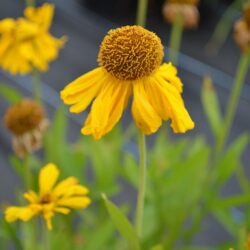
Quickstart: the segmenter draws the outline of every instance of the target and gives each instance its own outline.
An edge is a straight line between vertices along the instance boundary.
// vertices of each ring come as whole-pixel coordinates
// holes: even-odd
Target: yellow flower
[[[54,11],[54,6],[51,4],[45,4],[39,8],[29,7],[25,9],[23,18],[18,18],[17,20],[9,18],[0,21],[0,65],[3,69],[8,71],[13,74],[25,74],[30,73],[34,67],[40,71],[47,71],[49,63],[58,57],[58,52],[65,42],[63,38],[59,39],[55,38],[49,33]]]
[[[70,111],[76,113],[84,111],[94,98],[91,110],[81,131],[84,135],[93,135],[95,139],[99,139],[111,130],[120,119],[131,95],[133,95],[132,112],[133,117],[138,128],[145,134],[150,134],[156,132],[162,124],[162,120],[171,120],[171,125],[175,133],[183,133],[194,127],[194,124],[185,108],[181,95],[182,89],[182,84],[180,80],[177,76],[177,69],[170,63],[161,65],[163,57],[163,47],[159,38],[152,32],[138,26],[127,26],[111,30],[104,39],[101,45],[98,57],[99,67],[78,78],[68,85],[61,93],[61,97],[65,104],[71,105]]]
[[[40,172],[39,177],[39,194],[37,194],[31,190],[25,193],[24,197],[29,203],[27,206],[21,207],[12,206],[7,208],[5,211],[5,219],[9,222],[13,222],[17,220],[28,221],[34,216],[38,215],[42,215],[45,220],[47,224],[48,229],[51,230],[52,226],[51,220],[55,213],[60,213],[66,215],[70,213],[70,209],[80,209],[85,208],[91,203],[90,199],[86,196],[88,193],[88,189],[82,185],[78,184],[78,180],[74,177],[70,177],[60,182],[55,186],[57,180],[59,175],[59,170],[55,165],[50,163],[43,167]]]

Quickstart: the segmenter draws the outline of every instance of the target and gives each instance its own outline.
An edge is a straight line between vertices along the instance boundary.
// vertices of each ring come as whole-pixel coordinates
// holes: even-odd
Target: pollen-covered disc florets
[[[126,26],[119,28],[115,29],[108,32],[101,45],[98,57],[98,61],[101,67],[105,68],[106,71],[115,77],[121,80],[136,80],[149,75],[153,73],[160,65],[162,61],[164,53],[163,51],[163,47],[159,38],[157,35],[139,26]]]

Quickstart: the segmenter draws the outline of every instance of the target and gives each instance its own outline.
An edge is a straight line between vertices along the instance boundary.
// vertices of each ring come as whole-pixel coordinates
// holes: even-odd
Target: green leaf
[[[120,233],[127,241],[127,242],[130,247],[129,249],[134,250],[139,250],[140,248],[139,240],[137,235],[134,229],[128,220],[123,214],[117,206],[107,199],[106,195],[103,194],[102,197],[104,201],[108,212],[111,218],[117,229]]]
[[[13,224],[11,224],[5,221],[4,218],[1,218],[0,221],[0,236],[4,237],[3,238],[11,240],[11,241],[15,247],[16,250],[21,250],[22,248],[22,244],[19,238],[18,237],[17,233],[18,233],[17,227]]]
[[[150,249],[153,250],[164,250],[163,245],[157,245],[155,246],[154,246]]]
[[[250,202],[250,194],[239,194],[241,195],[236,195],[226,198],[218,198],[218,199],[214,201],[214,207],[224,207],[222,208],[238,206],[245,204],[249,204]]]
[[[136,161],[135,157],[132,157],[134,156],[128,153],[125,153],[124,158],[124,165],[122,169],[123,173],[123,175],[133,186],[137,188],[138,184],[138,165]]]
[[[213,175],[214,174],[217,181],[218,185],[221,185],[232,176],[232,175],[239,163],[241,155],[245,149],[248,143],[250,138],[248,133],[243,133],[245,134],[240,135],[229,147],[227,151],[223,157],[222,157],[217,166],[215,166]]]
[[[225,208],[219,207],[215,209],[212,212],[214,216],[224,227],[234,238],[238,231],[238,226],[239,226],[234,219],[232,215],[232,214],[228,208]]]
[[[90,250],[102,249],[106,248],[103,246],[108,246],[110,239],[112,239],[112,238],[114,234],[114,226],[110,220],[103,223],[97,225],[99,226],[95,229],[95,233],[93,235],[93,232],[89,231],[89,232],[86,236],[85,234],[85,239],[84,246],[79,247],[79,250],[85,248],[83,249]]]
[[[208,77],[205,77],[203,83],[201,95],[203,107],[208,120],[209,124],[214,135],[216,138],[219,134],[221,129],[222,121],[222,117],[219,104],[217,95],[215,90],[213,86],[212,80]]]
[[[9,85],[1,83],[0,84],[0,95],[1,95],[11,104],[17,103],[18,102],[22,99],[22,95],[14,88],[9,86]]]
[[[23,167],[23,162],[15,155],[11,155],[9,156],[9,160],[10,162],[12,167],[21,178],[24,178]]]
[[[62,105],[55,113],[53,121],[47,134],[46,134],[44,142],[47,161],[50,161],[60,165],[60,163],[64,163],[65,153],[67,146],[66,140],[67,118],[64,111],[64,107]]]

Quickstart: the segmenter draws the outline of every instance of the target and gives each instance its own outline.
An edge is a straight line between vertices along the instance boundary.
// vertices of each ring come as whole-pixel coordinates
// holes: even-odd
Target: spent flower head
[[[181,96],[182,90],[182,85],[181,81],[177,76],[177,69],[170,63],[161,65],[163,57],[163,47],[159,38],[157,35],[139,26],[125,26],[108,32],[101,45],[98,57],[99,67],[83,75],[72,82],[61,91],[61,97],[65,104],[71,105],[70,112],[79,113],[85,110],[93,100],[91,110],[81,131],[85,135],[93,135],[94,139],[99,139],[110,131],[120,119],[124,110],[128,103],[130,97],[133,96],[132,109],[132,114],[137,127],[145,134],[151,134],[157,131],[161,125],[163,120],[171,120],[171,125],[175,133],[184,133],[188,130],[193,128],[194,124],[185,107]]]
[[[7,18],[0,21],[0,67],[12,74],[26,74],[31,72],[35,68],[40,71],[47,71],[49,63],[57,58],[59,50],[65,44],[65,39],[63,38],[58,39],[52,36],[49,31],[52,22],[54,11],[54,5],[46,3],[37,8],[31,7],[27,7],[24,11],[24,17],[16,19]]]
[[[13,105],[8,108],[4,116],[4,121],[5,125],[13,135],[12,144],[14,150],[16,154],[20,157],[25,157],[25,155],[39,149],[42,144],[42,138],[48,127],[49,123],[44,110],[41,105],[34,101],[30,99],[23,99],[18,103]]]
[[[197,7],[199,3],[199,0],[166,0],[163,6],[163,16],[166,22],[173,24],[175,20],[177,17],[177,15],[180,15],[182,19],[183,26],[188,29],[196,28],[198,25],[200,17],[199,12]]]
[[[236,42],[242,51],[244,53],[249,51],[250,47],[250,2],[248,2],[244,5],[243,10],[243,17],[236,21],[235,25],[234,26],[234,38]]]
[[[43,217],[47,224],[48,229],[51,230],[52,228],[52,217],[57,213],[66,215],[70,213],[71,209],[82,209],[87,207],[91,202],[91,201],[87,195],[89,191],[85,186],[80,185],[75,177],[69,177],[55,185],[58,179],[59,175],[59,169],[53,163],[49,163],[40,170],[39,177],[39,192],[35,193],[34,191],[30,190],[24,194],[24,198],[28,201],[28,205],[20,207],[16,206],[11,206],[6,208],[5,213],[5,219],[9,222],[13,222],[17,220],[21,220],[25,222],[30,220],[32,217],[40,215]]]

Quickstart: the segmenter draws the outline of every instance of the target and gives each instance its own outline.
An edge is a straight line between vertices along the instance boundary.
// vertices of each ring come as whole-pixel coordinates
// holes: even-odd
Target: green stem
[[[29,155],[27,154],[24,159],[23,165],[24,171],[24,181],[26,190],[30,190],[31,188],[31,175],[29,163]]]
[[[182,13],[178,13],[175,18],[174,22],[172,26],[170,41],[170,45],[169,46],[171,49],[169,56],[170,61],[171,61],[175,64],[177,64],[178,56],[181,43],[183,28],[183,18],[181,14]]]
[[[41,92],[40,79],[40,75],[38,71],[34,68],[32,72],[32,76],[33,92],[33,96],[36,101],[41,104],[42,104]]]
[[[136,17],[136,24],[141,26],[144,27],[146,26],[147,8],[148,4],[148,0],[138,0],[137,14]]]
[[[139,237],[142,233],[143,216],[144,204],[145,193],[146,183],[146,149],[145,136],[140,131],[139,133],[139,150],[140,154],[139,169],[139,179],[138,194],[137,198],[136,217],[136,231]]]
[[[50,250],[49,237],[49,232],[47,227],[46,222],[45,220],[42,220],[42,238],[43,236],[42,241],[43,249],[46,250]]]
[[[217,54],[219,50],[222,46],[230,33],[232,28],[232,24],[234,21],[231,17],[233,16],[236,9],[241,9],[242,6],[244,1],[240,0],[235,0],[229,6],[223,14],[215,28],[213,33],[209,41],[206,46],[206,51],[211,55],[217,55]]]
[[[238,65],[236,75],[233,86],[228,103],[224,122],[223,130],[222,130],[217,142],[216,149],[216,155],[218,156],[221,152],[223,149],[230,131],[233,121],[238,104],[239,99],[243,84],[248,70],[250,55],[249,51],[248,53],[243,54]]]

